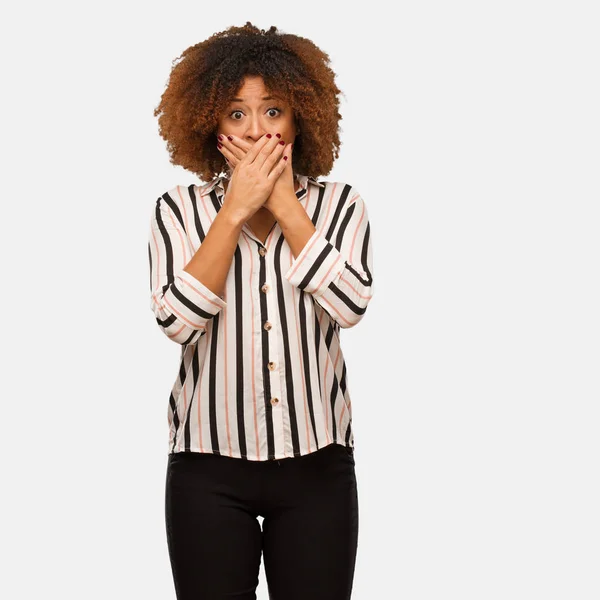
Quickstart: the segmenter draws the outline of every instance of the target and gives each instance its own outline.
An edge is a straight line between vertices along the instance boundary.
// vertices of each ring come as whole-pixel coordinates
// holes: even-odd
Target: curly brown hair
[[[158,119],[160,136],[166,140],[171,163],[183,167],[207,182],[222,174],[227,168],[226,160],[216,147],[215,138],[218,118],[242,86],[245,76],[261,76],[268,91],[288,102],[294,112],[298,134],[294,142],[293,171],[315,178],[330,173],[334,160],[339,157],[340,136],[339,94],[343,94],[334,81],[336,75],[331,68],[329,56],[308,39],[279,31],[272,25],[267,31],[258,28],[247,21],[243,27],[232,26],[187,49],[174,60],[168,83],[154,114]]]

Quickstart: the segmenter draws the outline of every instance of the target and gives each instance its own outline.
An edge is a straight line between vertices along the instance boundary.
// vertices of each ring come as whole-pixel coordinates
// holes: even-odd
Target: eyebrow
[[[237,101],[238,102],[244,102],[244,99],[242,98],[232,98],[231,101],[233,102]],[[267,96],[262,98],[262,101],[275,99],[275,98],[271,96]]]

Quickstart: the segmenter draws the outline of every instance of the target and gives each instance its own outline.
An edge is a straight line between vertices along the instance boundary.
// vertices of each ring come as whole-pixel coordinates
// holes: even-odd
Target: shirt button
[[[262,247],[260,247],[259,249],[259,253],[262,257],[263,256],[266,254],[266,248]]]
[[[279,399],[277,398],[273,398],[271,399],[271,403],[274,407],[279,401]]]
[[[268,284],[265,283],[261,288],[261,289],[265,294],[269,289],[269,288]]]
[[[273,371],[275,368],[275,362],[272,361],[268,363],[268,366],[269,370]]]
[[[271,323],[267,321],[266,323],[265,321],[264,328],[265,330],[269,331],[272,327]]]

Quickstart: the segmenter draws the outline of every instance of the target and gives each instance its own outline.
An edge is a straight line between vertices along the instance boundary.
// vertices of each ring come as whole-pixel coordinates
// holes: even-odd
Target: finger
[[[239,160],[234,156],[232,154],[226,147],[222,145],[218,146],[219,151],[223,154],[227,162],[233,167],[235,167],[239,162]]]
[[[277,180],[281,175],[287,166],[289,159],[289,155],[287,154],[287,150],[284,150],[278,162],[271,171],[268,176],[268,179],[273,182]]]
[[[243,150],[236,144],[236,139],[240,139],[232,135],[228,136],[220,133],[219,142],[223,147],[229,149],[230,155],[235,157],[239,160],[241,160],[245,154],[247,150]],[[229,138],[232,137],[231,141]]]
[[[262,148],[254,162],[254,163],[259,169],[264,171],[266,169],[268,173],[274,164],[276,163],[281,155],[281,151],[285,146],[285,142],[276,136],[273,136],[266,145]]]
[[[262,148],[266,143],[270,141],[265,134],[258,139],[246,153],[243,158],[240,162],[242,163],[248,164],[252,163]]]
[[[260,137],[259,139],[246,154],[243,160],[247,160],[247,162],[253,164],[254,167],[261,169],[265,161],[275,148],[279,142],[279,138],[274,135],[268,133]]]
[[[267,156],[263,164],[260,168],[268,174],[281,158],[282,153],[284,152],[285,148],[283,140],[279,140],[272,152]]]
[[[241,156],[237,150],[241,150],[243,155],[251,148],[253,144],[239,137],[232,134],[229,136],[225,136],[223,133],[222,138],[223,138],[221,143],[223,143],[229,147],[236,156]],[[233,139],[228,139],[231,137]]]
[[[281,159],[282,158],[284,162],[284,170],[287,168],[292,169],[292,159],[291,152],[293,143],[289,143],[284,147],[283,152]]]
[[[285,146],[284,153],[284,155],[287,155],[288,159],[287,157],[286,163],[291,166],[290,167],[290,169],[292,165],[292,161],[293,157],[292,158],[293,143],[290,143]]]

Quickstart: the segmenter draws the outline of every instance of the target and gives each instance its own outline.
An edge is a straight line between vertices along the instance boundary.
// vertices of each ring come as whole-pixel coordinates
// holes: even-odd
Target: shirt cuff
[[[223,308],[227,306],[226,301],[211,290],[189,273],[183,269],[174,276],[174,283],[164,295],[165,302],[169,305],[171,309],[187,323],[196,328],[204,327],[206,320],[214,316]]]
[[[293,285],[317,297],[325,292],[331,282],[338,278],[345,268],[345,259],[337,249],[327,239],[318,228],[309,239],[284,276]]]

